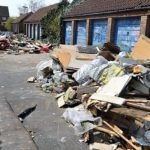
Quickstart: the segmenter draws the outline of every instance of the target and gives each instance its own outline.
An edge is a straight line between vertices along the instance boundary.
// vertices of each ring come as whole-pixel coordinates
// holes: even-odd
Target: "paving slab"
[[[29,134],[18,119],[14,112],[12,110],[10,106],[4,98],[1,98],[0,103],[0,149],[5,150],[36,150],[37,148],[30,136]]]

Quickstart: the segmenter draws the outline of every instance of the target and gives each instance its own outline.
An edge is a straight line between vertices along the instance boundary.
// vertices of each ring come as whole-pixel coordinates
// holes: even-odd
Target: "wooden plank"
[[[139,105],[134,103],[128,102],[127,101],[126,105],[132,107],[142,110],[150,112],[150,107],[149,106]]]
[[[120,108],[113,108],[109,110],[110,113],[114,113],[120,115],[126,116],[130,118],[135,119],[141,122],[147,120],[145,121],[150,121],[150,112],[146,112],[141,110],[135,109],[124,108],[126,107],[122,108],[124,107]]]
[[[103,127],[96,127],[95,130],[109,134],[110,136],[114,136],[119,137],[118,134],[117,134],[114,132],[110,130]]]
[[[99,93],[94,93],[90,98],[90,99],[103,101],[106,102],[118,105],[120,105],[120,106],[124,104],[125,103],[125,99],[118,97],[113,96],[103,95]]]
[[[139,103],[150,103],[150,100],[140,99],[126,99],[126,102]]]
[[[115,144],[111,144],[99,143],[95,143],[97,142],[94,143],[89,145],[89,149],[92,150],[113,150],[117,148],[118,146]]]
[[[119,130],[117,130],[108,123],[109,122],[103,121],[103,123],[111,129],[117,134],[125,141],[133,148],[136,150],[139,150],[139,148],[135,146],[132,142],[127,139],[124,135],[119,132],[117,131]]]
[[[79,60],[92,60],[96,59],[96,54],[90,54],[80,53],[76,53],[76,59]]]

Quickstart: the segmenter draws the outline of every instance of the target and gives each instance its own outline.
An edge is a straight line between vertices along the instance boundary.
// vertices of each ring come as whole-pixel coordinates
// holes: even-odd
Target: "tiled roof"
[[[0,16],[2,16],[9,17],[9,13],[8,6],[0,6]]]
[[[64,15],[64,18],[70,17],[74,17],[87,15],[98,14],[102,14],[116,12],[126,11],[137,10],[145,9],[149,8],[150,10],[150,0],[85,0],[78,5],[73,8],[68,12]]]
[[[27,13],[20,16],[16,18],[14,22],[12,23],[19,23],[24,20],[28,18],[26,17],[28,17],[33,13],[29,12],[31,13]]]
[[[49,5],[51,6],[44,7],[40,9],[34,13],[29,17],[24,21],[26,22],[40,22],[43,17],[47,14],[49,10],[56,8],[58,5],[59,4],[55,4],[53,5]]]

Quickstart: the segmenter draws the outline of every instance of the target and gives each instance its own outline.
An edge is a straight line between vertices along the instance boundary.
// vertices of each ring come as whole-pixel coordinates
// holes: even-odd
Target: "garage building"
[[[130,52],[139,38],[141,34],[145,35],[150,37],[150,0],[84,0],[79,4],[75,6],[66,13],[63,17],[63,28],[64,34],[62,40],[62,44],[77,45],[92,45],[103,44],[106,42],[111,42],[119,46],[121,50]]]

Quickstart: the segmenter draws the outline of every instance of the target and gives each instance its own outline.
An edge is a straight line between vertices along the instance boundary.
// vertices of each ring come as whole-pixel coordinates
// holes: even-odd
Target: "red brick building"
[[[102,44],[108,41],[112,42],[121,47],[122,50],[129,51],[133,48],[138,39],[141,34],[148,36],[150,36],[150,0],[85,0],[73,8],[68,12],[64,15],[63,19],[64,27],[63,26],[64,33],[64,37],[62,40],[62,44],[83,45],[91,45]]]
[[[13,32],[16,33],[24,33],[25,34],[26,33],[26,29],[24,23],[25,19],[27,19],[30,15],[31,17],[32,12],[24,14],[23,14],[16,18],[13,23]]]
[[[8,6],[0,6],[0,25],[4,25],[6,21],[9,17],[9,11]]]
[[[31,38],[36,39],[40,39],[41,35],[42,37],[41,21],[44,16],[52,9],[56,8],[57,6],[57,4],[53,4],[55,5],[49,5],[51,6],[44,7],[38,10],[25,20],[24,25],[25,23],[26,31],[26,35]]]

